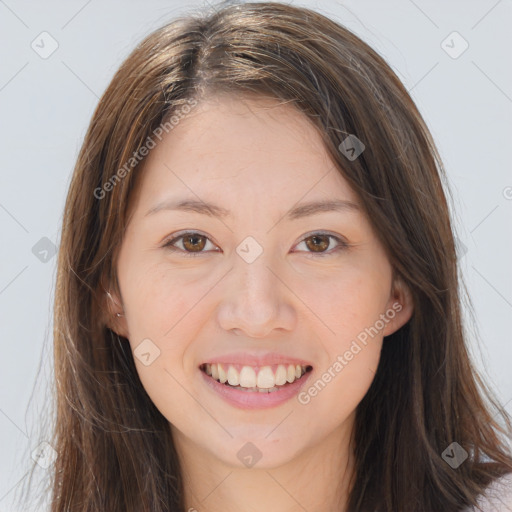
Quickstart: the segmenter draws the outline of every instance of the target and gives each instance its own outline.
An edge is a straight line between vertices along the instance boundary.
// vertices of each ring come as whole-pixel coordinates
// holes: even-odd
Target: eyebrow
[[[144,216],[148,216],[163,210],[169,211],[187,211],[207,215],[211,217],[221,218],[232,217],[232,213],[223,207],[202,201],[188,199],[177,201],[170,201],[166,200],[152,207]],[[285,216],[288,220],[293,220],[324,212],[356,212],[361,210],[358,204],[348,200],[335,199],[333,200],[325,200],[302,203],[290,210]]]

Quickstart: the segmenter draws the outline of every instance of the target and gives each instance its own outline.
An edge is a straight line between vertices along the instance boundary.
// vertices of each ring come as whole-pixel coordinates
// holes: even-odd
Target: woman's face
[[[330,160],[314,127],[293,107],[262,99],[234,99],[218,96],[194,107],[150,152],[145,161],[142,179],[131,207],[132,216],[116,262],[121,295],[115,297],[125,316],[114,325],[118,333],[129,339],[140,380],[152,401],[171,424],[177,444],[235,466],[275,467],[293,460],[298,455],[350,432],[356,407],[370,387],[377,367],[384,336],[391,334],[411,317],[411,305],[403,287],[393,288],[391,265],[355,195]],[[311,205],[324,202],[337,202],[339,208]]]

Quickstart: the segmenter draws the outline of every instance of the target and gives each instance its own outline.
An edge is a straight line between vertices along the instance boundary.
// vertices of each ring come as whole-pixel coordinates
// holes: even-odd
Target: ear
[[[122,300],[119,292],[115,286],[105,286],[102,284],[99,291],[99,295],[100,311],[102,311],[102,320],[105,325],[120,336],[128,339],[129,336],[125,314],[122,304]]]
[[[408,322],[412,315],[414,310],[414,303],[410,289],[400,277],[395,277],[389,299],[387,304],[386,315],[389,320],[383,331],[383,335],[386,336],[393,334],[395,332]]]

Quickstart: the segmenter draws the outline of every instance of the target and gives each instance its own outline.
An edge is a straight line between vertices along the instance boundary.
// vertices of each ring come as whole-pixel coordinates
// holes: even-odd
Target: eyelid
[[[352,246],[340,235],[332,233],[328,231],[320,230],[313,230],[303,235],[299,241],[294,246],[294,247],[315,235],[323,236],[327,236],[333,239],[337,242],[337,246],[329,251],[322,252],[298,251],[311,256],[318,257],[327,256],[337,252],[340,250],[347,249]],[[174,252],[181,252],[185,256],[198,256],[210,253],[211,251],[188,252],[174,246],[172,244],[187,235],[199,235],[205,238],[214,245],[216,245],[209,236],[198,230],[184,230],[173,234],[164,240],[162,247]]]
[[[183,250],[172,245],[172,244],[181,239],[187,235],[199,235],[205,238],[214,245],[216,245],[209,236],[202,232],[197,230],[184,230],[175,233],[165,239],[161,247],[174,252],[180,252],[186,256],[198,256],[202,255],[207,254],[212,251],[188,252]]]
[[[314,230],[303,235],[300,240],[295,246],[298,245],[314,235],[325,236],[329,237],[333,239],[337,242],[337,246],[327,251],[317,253],[309,251],[298,251],[304,253],[308,256],[313,257],[320,257],[327,256],[335,254],[341,250],[347,249],[351,246],[345,238],[340,235],[328,231],[322,230]]]

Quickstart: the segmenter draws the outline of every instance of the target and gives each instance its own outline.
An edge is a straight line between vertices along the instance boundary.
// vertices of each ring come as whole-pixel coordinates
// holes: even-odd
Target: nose
[[[240,257],[236,257],[233,268],[226,277],[222,294],[222,300],[218,308],[217,315],[220,328],[250,337],[261,338],[271,336],[274,330],[280,331],[293,329],[296,321],[296,312],[293,305],[293,294],[286,285],[286,280],[275,263],[271,264],[264,253],[252,263],[248,263]]]

